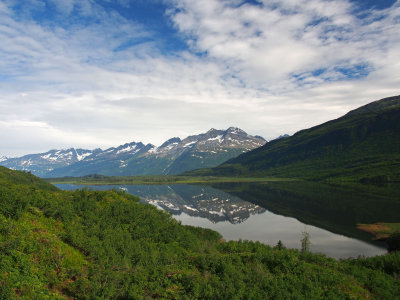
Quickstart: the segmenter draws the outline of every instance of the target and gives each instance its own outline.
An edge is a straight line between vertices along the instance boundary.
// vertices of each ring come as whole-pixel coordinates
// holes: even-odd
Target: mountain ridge
[[[242,153],[263,145],[266,140],[249,135],[244,131],[236,127],[230,127],[226,130],[218,130],[213,128],[205,133],[189,136],[183,139],[176,137],[171,138],[157,147],[150,143],[145,145],[141,142],[132,142],[103,150],[99,148],[92,150],[71,148],[63,150],[53,150],[43,153],[26,155],[21,157],[4,159],[0,164],[13,169],[30,171],[36,175],[44,177],[82,176],[92,174],[98,174],[111,176],[116,175],[147,175],[176,174],[202,167],[212,167]]]

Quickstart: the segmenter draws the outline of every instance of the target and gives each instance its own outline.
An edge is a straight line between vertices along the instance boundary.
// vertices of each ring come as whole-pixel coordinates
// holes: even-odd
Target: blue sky
[[[0,0],[0,138],[2,142],[0,153],[9,157],[67,147],[104,148],[134,141],[158,145],[168,138],[201,133],[213,127],[223,129],[234,125],[254,135],[258,134],[270,139],[285,133],[291,133],[341,116],[349,110],[384,97],[400,94],[400,1],[344,0],[208,0],[200,1],[179,0]]]

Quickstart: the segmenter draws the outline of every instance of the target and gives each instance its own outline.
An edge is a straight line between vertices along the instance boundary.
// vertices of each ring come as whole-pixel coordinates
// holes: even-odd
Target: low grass
[[[377,239],[385,239],[389,237],[392,234],[397,231],[400,231],[400,223],[376,223],[374,224],[359,224],[357,225],[357,229],[368,232],[374,235],[376,240]]]

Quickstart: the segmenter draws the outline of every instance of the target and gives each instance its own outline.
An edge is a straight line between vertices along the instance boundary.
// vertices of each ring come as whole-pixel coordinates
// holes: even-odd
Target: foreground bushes
[[[344,298],[393,299],[400,294],[399,282],[400,258],[399,253],[378,257],[338,261],[324,256],[284,249],[280,247],[273,248],[259,243],[245,241],[223,242],[215,231],[179,225],[170,215],[151,206],[138,203],[137,198],[115,190],[103,192],[80,190],[73,192],[55,190],[52,186],[44,184],[28,174],[10,175],[0,168],[0,299],[21,297],[43,299],[47,298],[62,299],[72,297],[80,299],[112,298],[139,299],[145,298],[194,299],[259,299],[278,298],[331,299]]]

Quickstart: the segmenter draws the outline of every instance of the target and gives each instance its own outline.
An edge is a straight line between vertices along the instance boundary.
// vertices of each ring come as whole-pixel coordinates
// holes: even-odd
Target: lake
[[[175,218],[183,224],[208,228],[218,231],[225,240],[248,240],[257,241],[274,246],[280,239],[287,248],[300,248],[300,241],[305,230],[310,234],[311,252],[322,253],[335,258],[382,255],[387,252],[384,243],[372,241],[370,234],[355,229],[357,223],[399,222],[400,203],[396,194],[383,192],[376,188],[356,191],[327,185],[303,182],[261,183],[224,183],[209,185],[119,185],[87,186],[97,190],[105,190],[115,188],[124,190],[129,193],[140,197],[142,202],[154,205],[161,209],[171,212]],[[55,185],[63,190],[71,190],[85,186],[62,184]]]

